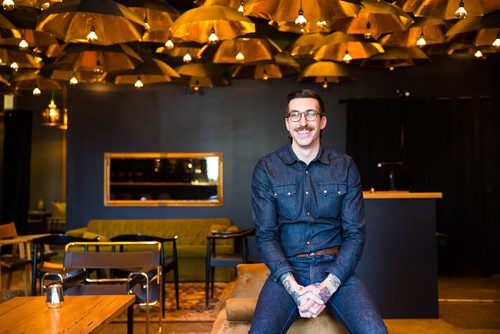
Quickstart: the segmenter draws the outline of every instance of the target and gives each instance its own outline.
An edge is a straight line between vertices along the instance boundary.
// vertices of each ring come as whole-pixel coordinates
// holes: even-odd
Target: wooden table
[[[35,333],[40,334],[45,333],[49,334],[58,333],[94,333],[99,331],[104,326],[110,322],[135,302],[135,295],[99,295],[95,296],[65,296],[61,309],[49,309],[46,304],[46,298],[42,296],[16,297],[0,304],[0,333]]]

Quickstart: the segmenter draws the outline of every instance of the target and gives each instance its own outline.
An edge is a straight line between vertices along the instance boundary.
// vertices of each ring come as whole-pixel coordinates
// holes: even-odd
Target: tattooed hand
[[[312,284],[303,288],[301,292],[302,292],[304,297],[307,297],[307,301],[299,306],[299,313],[303,314],[309,317],[315,317],[319,315],[324,309],[326,305],[324,305],[335,292],[341,284],[340,280],[335,276],[333,274],[329,274],[323,282],[319,283]]]
[[[292,273],[288,272],[286,273],[285,273],[280,277],[280,281],[290,295],[298,306],[305,303],[308,300],[305,298],[303,298],[304,293],[306,293],[306,291],[302,291],[304,287],[298,284],[295,279]]]

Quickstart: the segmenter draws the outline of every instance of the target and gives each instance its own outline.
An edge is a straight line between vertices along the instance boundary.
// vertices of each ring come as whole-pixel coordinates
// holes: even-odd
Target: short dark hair
[[[286,117],[288,117],[288,106],[290,101],[297,98],[312,98],[318,101],[321,116],[326,116],[324,103],[321,97],[316,91],[309,89],[299,89],[289,93],[287,97],[286,113]]]

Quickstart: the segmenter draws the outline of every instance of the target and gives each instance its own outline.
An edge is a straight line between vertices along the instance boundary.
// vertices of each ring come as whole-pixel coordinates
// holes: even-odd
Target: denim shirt
[[[301,253],[307,253],[333,247],[341,247],[336,259],[326,271],[335,275],[341,282],[345,282],[354,271],[363,251],[366,233],[364,207],[360,177],[356,165],[350,157],[335,150],[321,147],[317,157],[308,165],[298,159],[289,144],[260,159],[255,167],[252,182],[252,214],[256,229],[256,242],[264,261],[271,271],[272,279],[277,280],[284,272],[294,272],[287,259]]]

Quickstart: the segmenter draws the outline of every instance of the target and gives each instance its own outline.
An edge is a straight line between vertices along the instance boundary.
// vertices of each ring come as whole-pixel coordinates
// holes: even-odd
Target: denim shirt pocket
[[[278,215],[286,219],[292,220],[298,216],[300,209],[299,201],[297,191],[297,186],[294,184],[288,184],[286,185],[272,185],[272,196],[276,199],[277,205],[277,211]]]
[[[319,183],[317,190],[317,196],[318,216],[332,218],[339,217],[341,213],[341,209],[343,198],[347,191],[347,185],[342,183]]]

